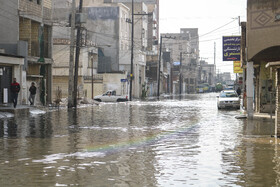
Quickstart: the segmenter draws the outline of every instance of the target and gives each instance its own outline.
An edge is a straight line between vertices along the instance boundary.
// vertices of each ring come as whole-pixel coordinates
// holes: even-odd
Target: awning
[[[280,61],[275,61],[277,62],[271,62],[267,63],[265,67],[267,68],[273,66],[280,66]]]

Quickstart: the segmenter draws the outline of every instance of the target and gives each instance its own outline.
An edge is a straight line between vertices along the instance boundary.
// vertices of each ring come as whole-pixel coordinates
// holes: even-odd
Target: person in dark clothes
[[[35,100],[36,90],[37,89],[34,82],[33,83],[32,81],[31,86],[29,89],[30,94],[29,99],[30,105],[34,105]]]
[[[16,108],[18,96],[19,90],[20,92],[20,85],[16,80],[16,78],[14,78],[12,83],[11,84],[11,96],[14,107],[15,108]]]
[[[241,90],[239,86],[238,89],[236,91],[239,97],[241,94]]]

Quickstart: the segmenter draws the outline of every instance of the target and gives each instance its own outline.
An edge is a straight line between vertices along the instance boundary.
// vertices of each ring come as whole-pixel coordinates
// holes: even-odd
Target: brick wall
[[[25,14],[29,14],[35,16],[41,17],[41,13],[42,9],[41,10],[41,5],[37,4],[37,1],[33,0],[34,1],[26,0],[20,0],[19,3],[19,10],[23,12]]]
[[[30,75],[39,75],[40,73],[40,65],[38,64],[34,65],[36,64],[33,64],[29,66],[28,69],[27,74]]]
[[[40,23],[32,21],[31,24],[32,22],[31,27],[31,56],[37,56],[38,58],[39,54],[39,33]]]
[[[44,0],[44,7],[50,9],[52,9],[52,0]]]
[[[31,53],[31,47],[30,49],[31,43],[31,20],[22,18],[20,18],[19,29],[19,40],[27,41],[28,43],[28,54],[30,57]]]
[[[19,5],[19,10],[24,14],[36,16],[41,18],[42,16],[42,5],[37,3],[37,0],[31,0],[33,1],[27,0],[20,0]],[[43,1],[44,11],[44,19],[48,19],[49,20],[51,19],[52,1],[53,0],[40,0]]]

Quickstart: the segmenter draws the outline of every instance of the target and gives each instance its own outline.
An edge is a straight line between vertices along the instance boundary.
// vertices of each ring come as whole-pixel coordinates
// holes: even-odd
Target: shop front
[[[21,90],[19,94],[18,100],[18,104],[26,104],[27,102],[27,97],[26,78],[26,74],[24,70],[23,69],[24,62],[24,58],[20,56],[10,55],[1,53],[0,56],[0,105],[7,105],[12,102],[11,101],[11,97],[10,86],[12,82],[13,78],[16,78],[18,83],[21,85]]]

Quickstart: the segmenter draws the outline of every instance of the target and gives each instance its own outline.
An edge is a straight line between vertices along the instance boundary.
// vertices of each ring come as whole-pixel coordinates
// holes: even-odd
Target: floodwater
[[[110,103],[84,107],[74,110],[61,109],[43,113],[39,111],[32,111],[29,116],[4,118],[0,118],[0,186],[83,186],[106,187],[155,187],[216,186],[279,186],[280,174],[279,143],[269,135],[274,131],[270,122],[241,120],[234,117],[241,112],[234,110],[217,111],[215,94],[201,94],[199,95],[187,95],[182,98],[166,99],[159,101],[136,101],[124,103]]]

